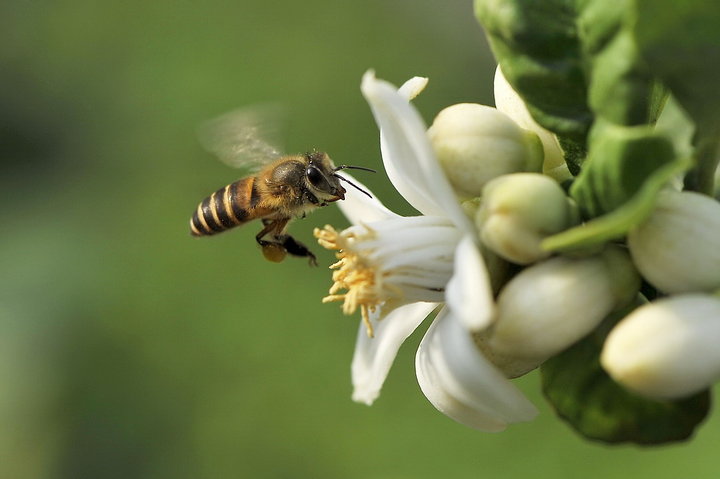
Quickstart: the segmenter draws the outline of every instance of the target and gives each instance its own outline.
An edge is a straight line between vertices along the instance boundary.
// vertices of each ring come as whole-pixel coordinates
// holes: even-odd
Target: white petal
[[[418,382],[424,394],[437,409],[454,420],[471,427],[490,432],[501,431],[510,423],[530,421],[537,415],[537,410],[514,385],[513,385],[479,352],[470,335],[460,323],[446,308],[441,311],[423,339],[417,353],[416,364]]]
[[[494,304],[491,286],[486,266],[478,248],[470,235],[466,235],[459,243],[456,249],[453,275],[447,285],[445,296],[447,304],[454,314],[466,328],[472,331],[479,331],[486,328],[493,319],[494,311]]]
[[[408,100],[412,100],[422,92],[426,87],[428,82],[428,78],[424,77],[414,77],[404,83],[398,90],[399,94],[404,97]]]
[[[524,102],[506,79],[498,65],[494,80],[494,93],[496,108],[507,115],[520,126],[537,134],[543,145],[545,157],[543,167],[543,172],[554,179],[560,182],[572,177],[567,168],[562,151],[555,136],[536,122],[530,114]]]
[[[407,91],[402,94],[392,85],[384,81],[376,79],[373,72],[369,71],[363,77],[361,89],[371,108],[381,132],[381,148],[385,169],[392,183],[408,202],[422,213],[428,215],[440,215],[450,217],[458,227],[471,232],[472,226],[460,207],[458,201],[435,156],[426,133],[426,126],[416,109],[406,99]]]
[[[514,90],[505,77],[499,66],[497,66],[494,78],[494,96],[496,108],[508,116],[521,127],[534,131],[542,128],[535,121],[530,114],[524,102],[517,92]]]
[[[423,214],[443,214],[438,204],[433,199],[426,181],[415,160],[416,154],[410,141],[420,138],[421,144],[425,135],[425,128],[421,121],[418,131],[411,132],[415,138],[406,138],[407,133],[403,129],[400,123],[407,120],[395,117],[397,113],[389,107],[387,97],[396,97],[401,102],[407,104],[411,88],[407,87],[405,92],[399,93],[394,86],[382,81],[376,80],[372,72],[367,72],[363,77],[361,88],[363,93],[371,107],[380,131],[382,156],[387,175],[400,194],[414,207]]]
[[[351,185],[346,185],[346,191],[345,200],[337,203],[339,208],[352,224],[366,223],[394,218],[398,218],[399,216],[384,206],[372,193],[365,185],[347,173],[344,172],[340,174],[358,187],[368,192],[373,197],[369,197]]]
[[[377,313],[371,315],[375,334],[375,338],[368,338],[365,326],[361,324],[359,330],[351,369],[352,373],[353,393],[352,400],[370,405],[379,396],[380,391],[400,347],[406,338],[412,333],[437,305],[437,303],[414,303],[396,308],[380,321],[376,321]]]

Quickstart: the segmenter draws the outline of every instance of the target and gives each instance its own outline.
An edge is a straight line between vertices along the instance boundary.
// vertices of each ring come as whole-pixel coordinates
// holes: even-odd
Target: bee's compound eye
[[[316,187],[320,187],[323,184],[324,180],[323,176],[319,170],[314,166],[309,166],[306,171],[307,178],[312,185]]]

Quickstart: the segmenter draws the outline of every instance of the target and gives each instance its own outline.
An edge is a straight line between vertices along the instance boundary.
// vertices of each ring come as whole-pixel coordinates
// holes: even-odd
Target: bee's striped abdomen
[[[202,236],[216,234],[248,221],[249,212],[241,204],[247,201],[247,192],[254,190],[254,177],[239,180],[218,190],[200,203],[194,213],[190,222],[192,236]]]

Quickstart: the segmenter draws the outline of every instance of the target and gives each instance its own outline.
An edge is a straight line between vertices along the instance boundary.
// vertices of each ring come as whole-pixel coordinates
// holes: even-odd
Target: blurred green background
[[[437,412],[423,397],[414,381],[413,360],[420,331],[403,348],[379,401],[371,408],[350,401],[349,369],[358,319],[342,317],[337,306],[319,304],[330,283],[329,272],[308,269],[305,260],[289,259],[278,265],[265,262],[254,243],[255,226],[211,238],[193,239],[188,234],[188,217],[202,198],[238,175],[200,149],[194,130],[204,120],[243,105],[267,101],[281,102],[289,110],[288,151],[327,150],[337,162],[380,167],[377,131],[359,90],[360,75],[369,67],[396,85],[417,74],[431,77],[430,85],[416,103],[429,122],[440,108],[461,101],[492,103],[493,62],[468,0],[415,2],[410,0],[271,2],[256,0],[90,2],[81,0],[35,1],[6,0],[0,4],[0,138],[1,144],[0,274],[0,478],[286,478],[585,477],[705,478],[717,473],[718,417],[703,426],[692,443],[659,448],[609,447],[583,441],[555,417],[539,396],[536,373],[519,382],[542,410],[539,419],[498,434],[485,434],[460,426]],[[294,224],[295,237],[312,245],[311,228],[327,223],[346,224],[332,206]],[[382,175],[358,174],[389,206],[405,214],[411,211]],[[315,245],[321,264],[328,265],[333,257]]]

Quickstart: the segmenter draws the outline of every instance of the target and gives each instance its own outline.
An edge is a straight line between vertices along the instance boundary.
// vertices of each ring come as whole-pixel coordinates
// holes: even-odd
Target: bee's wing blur
[[[283,116],[281,107],[275,105],[260,105],[235,110],[202,124],[197,131],[201,143],[206,150],[215,155],[223,162],[233,167],[242,168],[249,171],[257,171],[264,165],[273,161],[283,154],[280,146],[281,126]]]

